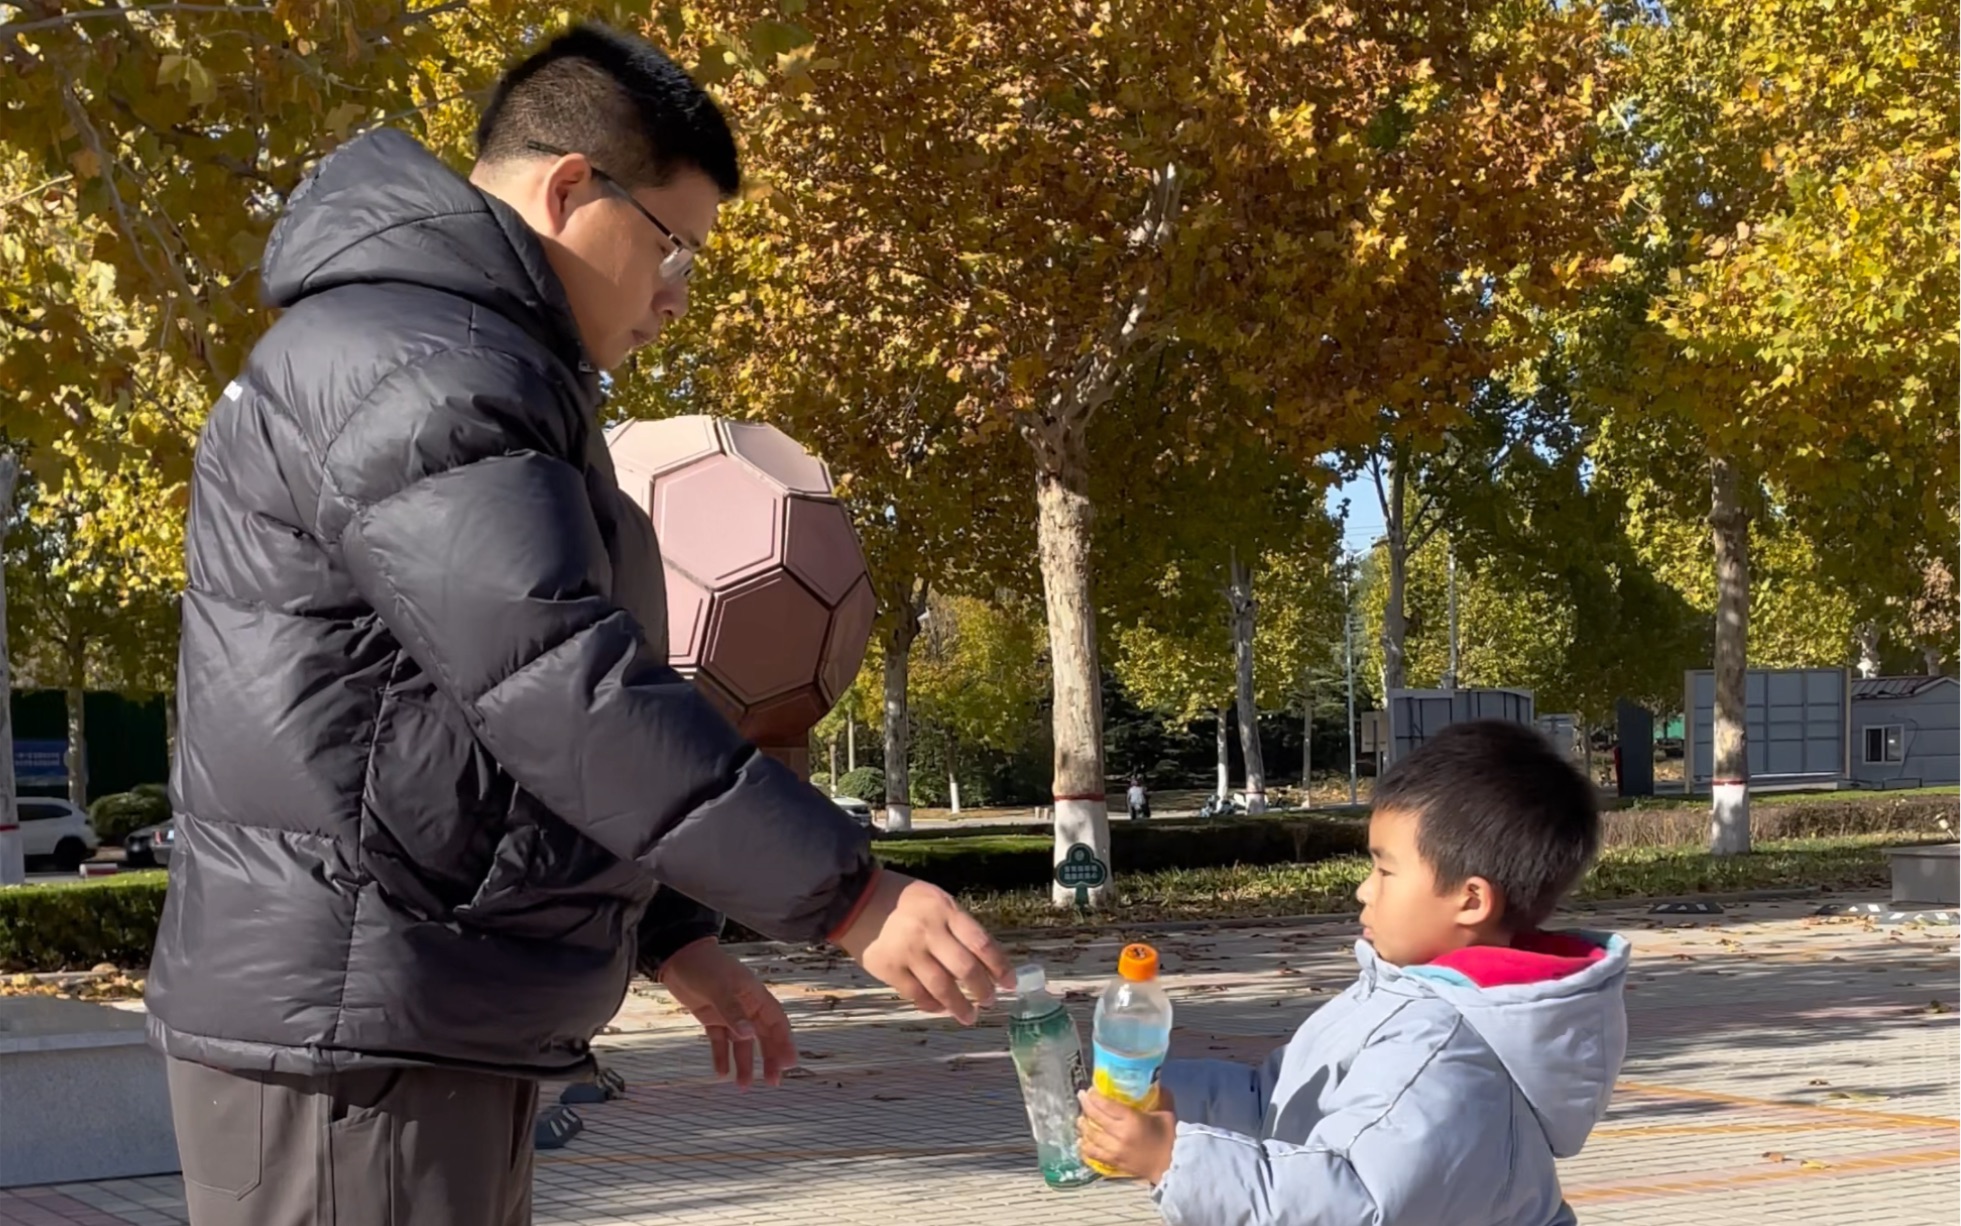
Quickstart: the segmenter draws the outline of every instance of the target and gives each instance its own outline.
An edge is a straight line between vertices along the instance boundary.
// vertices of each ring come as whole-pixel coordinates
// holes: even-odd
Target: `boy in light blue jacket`
[[[1554,1159],[1576,1154],[1605,1110],[1627,1046],[1623,990],[1630,951],[1619,935],[1543,932],[1540,927],[1581,877],[1599,848],[1600,822],[1594,788],[1536,730],[1513,723],[1477,722],[1451,726],[1396,765],[1377,786],[1369,833],[1372,873],[1356,893],[1363,906],[1357,982],[1311,1016],[1286,1046],[1257,1068],[1220,1061],[1169,1062],[1162,1071],[1159,1110],[1147,1114],[1086,1093],[1082,1126],[1084,1155],[1153,1185],[1163,1218],[1174,1226],[1569,1226],[1577,1220],[1561,1194]]]

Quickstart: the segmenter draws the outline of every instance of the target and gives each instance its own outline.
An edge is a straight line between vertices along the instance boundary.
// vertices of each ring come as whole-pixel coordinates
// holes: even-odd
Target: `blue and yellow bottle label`
[[[1135,1057],[1115,1054],[1100,1045],[1095,1045],[1094,1089],[1105,1097],[1143,1111],[1155,1110],[1158,1100],[1158,1079],[1164,1057],[1162,1053],[1153,1056]],[[1119,1172],[1096,1161],[1085,1159],[1086,1164],[1100,1174],[1115,1177]]]
[[[1095,1049],[1095,1069],[1094,1082],[1096,1091],[1113,1100],[1145,1111],[1154,1108],[1157,1096],[1157,1082],[1164,1057],[1162,1053],[1141,1057],[1116,1054],[1098,1044]]]

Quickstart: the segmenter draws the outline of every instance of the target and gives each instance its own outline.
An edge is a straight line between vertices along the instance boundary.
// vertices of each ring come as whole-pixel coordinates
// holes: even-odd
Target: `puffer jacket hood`
[[[874,874],[866,836],[834,804],[747,744],[666,661],[662,569],[650,523],[620,491],[595,417],[600,390],[541,245],[513,209],[469,185],[404,134],[382,131],[346,145],[298,191],[267,247],[263,290],[284,311],[212,410],[198,444],[187,527],[173,794],[178,839],[148,987],[150,1034],[167,1054],[219,1067],[307,1074],[373,1065],[436,1064],[562,1076],[589,1065],[591,1038],[616,1012],[639,954],[636,935],[658,892],[657,937],[678,944],[713,931],[720,911],[773,938],[820,941],[849,914]]]
[[[463,180],[416,140],[394,129],[382,129],[352,141],[326,158],[289,198],[287,210],[270,238],[262,264],[262,296],[268,305],[285,309],[310,296],[349,285],[399,283],[436,290],[476,304],[526,328],[544,346],[572,366],[584,361],[562,286],[520,216],[506,204]]]

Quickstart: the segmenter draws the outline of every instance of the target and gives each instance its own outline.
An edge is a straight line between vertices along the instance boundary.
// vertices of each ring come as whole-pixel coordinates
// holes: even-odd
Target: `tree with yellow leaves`
[[[1873,587],[1914,587],[1923,546],[1942,539],[1950,550],[1955,482],[1957,167],[1953,0],[1688,0],[1633,10],[1617,32],[1630,57],[1632,88],[1614,106],[1622,138],[1613,154],[1632,179],[1630,220],[1615,267],[1621,275],[1588,324],[1595,394],[1628,416],[1618,431],[1654,459],[1664,489],[1683,496],[1694,473],[1710,528],[1716,583],[1715,789],[1711,847],[1726,854],[1750,847],[1744,682],[1749,637],[1751,522],[1756,507],[1777,507],[1825,536],[1851,527],[1849,491],[1882,511],[1866,519],[1896,530],[1865,539],[1859,562]]]
[[[1381,405],[1450,409],[1476,376],[1529,349],[1521,313],[1589,273],[1582,237],[1614,195],[1595,177],[1589,152],[1607,48],[1592,10],[1404,1],[1391,4],[949,3],[845,0],[820,6],[730,1],[668,7],[669,30],[717,80],[743,119],[755,204],[730,220],[722,257],[746,270],[741,302],[732,295],[702,341],[762,324],[773,341],[744,349],[718,345],[747,395],[766,401],[827,329],[875,325],[891,367],[924,366],[959,395],[954,410],[972,435],[1020,438],[1032,491],[1052,658],[1058,849],[1082,842],[1107,852],[1093,541],[1091,425],[1149,359],[1182,348],[1216,354],[1233,387],[1270,405],[1272,436],[1309,455],[1371,435]],[[774,66],[718,51],[725,31],[780,34]],[[794,86],[779,91],[771,71],[789,66]]]

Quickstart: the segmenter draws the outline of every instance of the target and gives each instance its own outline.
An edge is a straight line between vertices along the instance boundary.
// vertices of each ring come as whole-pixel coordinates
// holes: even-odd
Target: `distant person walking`
[[[1148,790],[1140,778],[1132,777],[1127,795],[1127,801],[1130,819],[1134,821],[1148,820],[1151,816]]]

